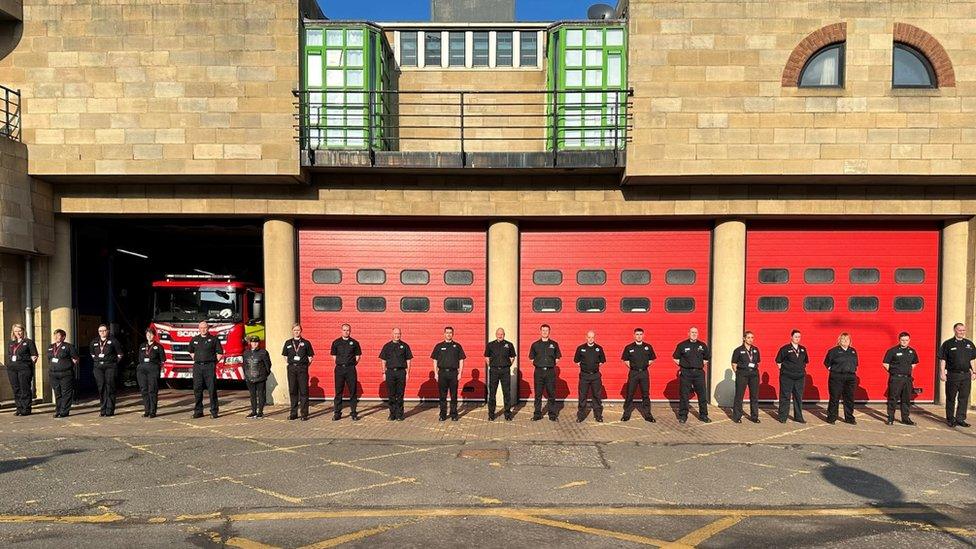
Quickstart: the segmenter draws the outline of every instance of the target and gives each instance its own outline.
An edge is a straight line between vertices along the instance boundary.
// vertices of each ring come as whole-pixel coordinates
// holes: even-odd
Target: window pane
[[[586,86],[591,87],[602,87],[602,70],[585,70],[585,76]]]
[[[566,86],[575,87],[581,87],[582,85],[583,71],[579,70],[567,70],[565,73],[565,82]]]
[[[449,32],[449,66],[456,67],[465,66],[465,32]]]
[[[513,65],[513,33],[509,31],[507,32],[496,32],[496,66],[503,67],[509,67]]]
[[[533,312],[560,312],[562,304],[561,299],[553,297],[542,297],[533,299]]]
[[[923,310],[924,305],[924,301],[922,297],[896,297],[894,300],[894,311],[911,312]]]
[[[306,31],[306,46],[322,46],[323,42],[323,29],[310,29]]]
[[[929,62],[922,53],[904,44],[895,44],[893,52],[893,87],[935,87],[934,73]]]
[[[911,284],[923,283],[925,278],[925,273],[923,269],[917,268],[906,268],[904,269],[896,269],[895,274],[895,279],[896,283]]]
[[[352,86],[361,87],[363,84],[363,70],[347,70],[346,73],[346,86]]]
[[[340,269],[315,269],[312,273],[312,279],[315,284],[336,284],[341,283],[342,275]]]
[[[326,70],[326,85],[331,88],[338,87],[342,87],[344,84],[343,72],[340,68],[336,70]]]
[[[323,74],[322,59],[321,55],[307,55],[307,81],[309,87],[321,87],[323,83]]]
[[[637,313],[650,311],[650,299],[646,298],[622,298],[620,303],[621,311],[624,312],[632,312]]]
[[[429,271],[425,270],[403,270],[400,274],[401,283],[407,285],[413,284],[422,285],[428,284],[430,278]]]
[[[359,297],[357,300],[357,310],[361,312],[382,312],[386,310],[386,300],[382,297]]]
[[[489,63],[489,32],[473,32],[473,54],[472,65],[476,67],[487,67]]]
[[[603,312],[606,307],[606,301],[604,298],[586,297],[578,298],[576,304],[577,312]]]
[[[804,310],[810,312],[828,312],[833,310],[834,303],[832,297],[808,297],[804,299]]]
[[[880,274],[878,269],[872,268],[858,268],[856,269],[851,269],[849,275],[849,281],[852,283],[864,284],[877,283],[880,281]]]
[[[586,50],[585,55],[586,67],[602,68],[603,64],[603,51],[598,49],[594,50]]]
[[[582,50],[566,50],[565,55],[565,65],[568,67],[578,67],[582,66],[583,54]]]
[[[363,45],[363,38],[364,34],[362,30],[358,29],[352,29],[347,31],[347,46],[360,47]]]
[[[448,285],[469,285],[473,284],[473,272],[466,270],[447,270],[444,275],[444,282]]]
[[[417,66],[417,33],[413,31],[400,32],[400,60],[401,66]]]
[[[537,39],[538,33],[534,31],[520,31],[520,65],[524,67],[535,66],[538,64],[537,53],[538,43]]]
[[[312,306],[314,311],[325,312],[333,312],[340,311],[342,307],[342,302],[341,297],[335,296],[319,296],[313,298]]]
[[[849,310],[852,312],[873,312],[878,310],[879,305],[879,301],[878,297],[860,296],[849,297],[848,304]]]
[[[444,301],[444,308],[445,312],[462,313],[467,313],[472,312],[474,307],[472,298],[446,298]]]
[[[603,46],[603,29],[586,29],[586,46]]]
[[[357,282],[360,284],[384,284],[386,281],[386,274],[384,270],[378,269],[362,269],[357,271]]]
[[[668,270],[666,273],[666,284],[673,285],[690,285],[696,283],[696,273],[694,270],[684,269],[680,269],[676,270]]]
[[[806,269],[804,273],[804,281],[809,284],[819,284],[834,283],[834,273],[833,269],[813,268],[815,269]]]
[[[611,46],[622,46],[624,37],[624,29],[608,29],[606,32],[606,45]]]
[[[759,311],[768,312],[782,312],[788,310],[789,300],[787,297],[773,296],[767,296],[758,298],[757,307]]]
[[[347,66],[354,67],[363,67],[363,50],[348,50],[346,53],[346,62]]]
[[[582,46],[583,40],[583,31],[580,29],[573,29],[571,30],[567,30],[566,35],[566,44],[569,46]]]
[[[840,86],[842,81],[840,72],[841,56],[842,48],[838,46],[829,46],[815,55],[808,62],[801,75],[799,83],[800,87],[823,87]]]
[[[428,312],[430,306],[429,299],[425,297],[405,297],[401,299],[400,306],[402,312]]]
[[[582,270],[577,272],[577,284],[584,285],[601,285],[606,283],[606,272],[602,270]]]
[[[441,32],[425,32],[425,66],[430,67],[441,67]]]
[[[326,46],[343,46],[343,37],[342,39],[343,31],[340,29],[330,29],[326,31]]]
[[[695,302],[694,298],[686,297],[674,297],[665,299],[665,311],[678,313],[681,312],[693,312],[695,309]]]
[[[533,272],[533,283],[537,285],[557,285],[562,283],[563,276],[561,271],[557,270],[538,270]]]
[[[789,280],[789,271],[786,269],[760,269],[758,276],[759,282],[765,284],[774,284],[787,283]]]
[[[621,272],[621,283],[625,285],[645,285],[650,283],[651,277],[650,271],[646,270],[625,270]]]
[[[622,71],[621,58],[620,54],[609,54],[607,60],[607,86],[620,86],[622,82]]]
[[[338,67],[342,66],[342,58],[343,50],[339,49],[331,49],[326,51],[326,65],[329,67]]]

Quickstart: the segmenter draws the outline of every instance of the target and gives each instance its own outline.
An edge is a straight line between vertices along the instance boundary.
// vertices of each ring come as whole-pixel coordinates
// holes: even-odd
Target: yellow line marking
[[[299,498],[290,496],[273,491],[248,484],[241,480],[231,477],[222,477],[221,479],[250,489],[262,494],[270,496],[291,503],[298,504],[302,503],[303,498]]]
[[[976,529],[970,529],[958,527],[947,527],[939,526],[934,524],[914,521],[899,520],[884,516],[870,517],[862,517],[863,519],[872,521],[914,528],[918,530],[934,532],[942,532],[950,534],[968,537],[976,537]]]
[[[367,490],[404,483],[416,482],[416,478],[401,478],[401,479],[354,488],[334,492],[315,495],[302,498],[299,498],[299,502],[301,502],[324,497],[329,497]]]
[[[275,546],[269,545],[242,537],[233,537],[224,541],[224,545],[241,549],[279,549]],[[220,540],[214,540],[218,542]]]
[[[77,515],[61,516],[39,515],[0,515],[0,523],[34,523],[38,522],[68,524],[99,524],[117,522],[123,520],[124,517],[112,512],[108,512],[100,515]]]
[[[666,542],[652,538],[597,528],[589,527],[573,523],[545,518],[522,513],[508,513],[503,516],[509,519],[563,529],[576,532],[589,534],[605,538],[611,538],[634,543],[660,547],[668,544]]]
[[[938,472],[955,475],[962,476],[967,476],[965,477],[971,476],[971,475],[967,473],[959,472],[944,470],[938,470]]]
[[[682,547],[687,546],[694,547],[707,540],[717,534],[737,524],[745,517],[741,516],[727,516],[710,523],[684,536],[666,547]]]
[[[132,444],[126,441],[119,437],[113,437],[113,441],[114,440],[132,449],[141,451],[166,460],[166,456],[163,455],[148,449],[146,447]]]
[[[415,448],[410,450],[382,455],[360,458],[348,461],[350,464],[373,460],[381,459],[406,455],[411,454],[428,452],[439,449],[460,446],[460,444],[450,444],[441,446],[422,448]]]
[[[581,486],[587,485],[589,481],[585,480],[580,481],[576,481],[567,483],[561,486],[557,487],[557,489],[563,489]]]
[[[179,515],[172,520],[175,522],[180,522],[199,521],[213,519],[218,519],[222,515],[218,512],[214,512],[216,513],[198,514]]]
[[[323,540],[303,547],[300,549],[325,549],[338,546],[343,544],[361,540],[365,538],[386,532],[404,526],[420,522],[416,520],[387,525],[383,525],[376,527],[362,530]]]
[[[474,497],[484,504],[494,505],[498,505],[502,503],[502,501],[498,499],[490,497],[478,496],[472,496]]]

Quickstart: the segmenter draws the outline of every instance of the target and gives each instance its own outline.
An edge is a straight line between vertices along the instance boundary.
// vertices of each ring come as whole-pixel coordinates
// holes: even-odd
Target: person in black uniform
[[[502,388],[504,417],[506,421],[511,421],[512,417],[511,406],[511,368],[516,357],[515,345],[505,339],[505,330],[499,327],[496,331],[496,339],[490,342],[486,346],[484,355],[488,374],[488,421],[494,421],[496,417],[496,395],[499,384]]]
[[[785,424],[789,413],[791,397],[793,402],[794,414],[794,421],[801,423],[806,423],[802,414],[802,406],[806,373],[805,368],[809,361],[809,356],[806,348],[800,344],[802,333],[795,329],[791,331],[791,341],[779,349],[775,358],[775,362],[780,370],[780,390],[778,414],[778,421]]]
[[[532,420],[537,421],[542,418],[542,391],[545,390],[547,395],[547,408],[548,416],[551,421],[557,421],[557,413],[555,401],[556,395],[556,375],[555,368],[558,361],[562,356],[557,342],[548,338],[551,330],[549,325],[543,324],[540,328],[541,338],[533,343],[530,348],[529,358],[535,367],[534,374],[534,412]]]
[[[68,417],[73,400],[75,381],[80,377],[79,362],[79,356],[75,347],[69,343],[65,342],[67,332],[57,328],[53,333],[53,342],[47,350],[47,355],[50,366],[50,379],[55,398],[55,418]]]
[[[198,334],[192,338],[188,346],[189,352],[193,361],[193,385],[195,400],[194,412],[192,417],[195,419],[203,416],[203,392],[205,386],[209,395],[210,405],[210,413],[213,419],[218,417],[218,399],[216,389],[215,370],[217,362],[223,359],[223,348],[218,337],[209,333],[209,322],[201,321],[198,326]]]
[[[401,339],[402,333],[399,328],[393,328],[392,333],[392,340],[386,343],[381,350],[378,357],[382,362],[384,369],[383,377],[387,384],[388,393],[389,421],[404,421],[404,396],[410,363],[413,358],[412,351],[409,345]]]
[[[574,356],[573,361],[579,365],[580,370],[578,388],[578,401],[577,422],[581,422],[585,419],[587,397],[589,393],[592,399],[595,421],[603,422],[603,409],[601,400],[603,389],[601,375],[599,369],[602,364],[606,363],[606,356],[602,347],[595,342],[595,332],[591,330],[586,333],[586,342],[577,347]]]
[[[758,368],[760,361],[760,351],[754,344],[755,337],[753,332],[745,331],[743,337],[743,344],[733,351],[731,361],[732,365],[735,370],[735,393],[733,405],[733,421],[740,424],[743,413],[743,401],[746,388],[749,388],[750,404],[750,421],[757,423],[761,422],[758,415],[759,372]]]
[[[839,401],[843,399],[844,415],[844,422],[855,425],[857,421],[854,417],[854,393],[857,383],[856,371],[858,364],[858,357],[856,351],[851,345],[851,335],[844,331],[838,338],[836,346],[828,350],[823,362],[830,372],[828,382],[829,400],[827,410],[827,422],[832,424],[836,422],[838,415]]]
[[[100,416],[107,417],[114,416],[116,401],[116,385],[117,367],[124,355],[118,342],[115,338],[110,336],[108,326],[103,324],[98,327],[98,337],[92,340],[89,346],[89,351],[93,358],[94,363],[93,374],[95,378],[100,400]]]
[[[270,374],[272,366],[270,355],[267,350],[260,348],[261,338],[253,335],[248,338],[249,348],[244,352],[242,357],[245,377],[250,396],[251,412],[245,418],[264,418],[263,411],[266,401],[266,381]]]
[[[707,343],[698,340],[698,330],[695,326],[689,330],[689,338],[679,343],[672,355],[675,363],[679,368],[678,374],[680,383],[679,422],[684,424],[687,420],[690,394],[693,389],[698,398],[700,422],[710,423],[707,407],[707,392],[705,380],[705,370],[711,358],[711,353]]]
[[[453,340],[454,330],[449,326],[444,329],[444,341],[435,345],[430,356],[432,360],[439,391],[439,403],[440,409],[439,420],[444,422],[447,418],[447,405],[446,401],[448,392],[450,392],[451,403],[450,408],[450,417],[452,421],[458,421],[457,397],[458,393],[458,382],[463,370],[464,360],[466,356],[461,345]]]
[[[14,324],[11,330],[7,356],[9,360],[7,367],[8,378],[13,392],[16,408],[15,416],[23,416],[30,415],[33,397],[33,389],[32,384],[36,362],[38,358],[38,354],[34,341],[26,337],[24,326],[20,324]]]
[[[165,361],[165,351],[157,341],[157,333],[152,327],[145,332],[146,342],[140,346],[138,354],[138,362],[136,370],[136,375],[144,406],[144,412],[143,417],[156,417],[158,402],[158,382],[162,365]]]
[[[311,342],[301,336],[302,328],[300,324],[294,324],[292,330],[293,337],[285,342],[281,354],[287,359],[287,374],[290,402],[290,411],[289,420],[297,419],[300,411],[302,421],[307,421],[309,413],[308,387],[309,383],[309,369],[314,357],[314,352]]]
[[[341,337],[334,340],[331,345],[330,354],[335,357],[336,363],[334,377],[336,394],[334,400],[334,408],[333,421],[341,420],[342,401],[343,391],[348,388],[349,396],[350,415],[353,421],[358,421],[359,417],[356,409],[358,400],[357,393],[357,372],[356,367],[362,355],[362,351],[359,342],[351,337],[351,326],[347,324],[341,324]]]
[[[917,353],[910,345],[910,334],[902,331],[899,335],[899,344],[887,351],[883,359],[882,365],[889,374],[886,425],[893,425],[896,405],[900,405],[901,415],[901,422],[906,425],[916,425],[910,418],[910,408],[913,392],[913,379],[912,375],[915,365],[919,362]]]
[[[635,328],[634,333],[634,341],[624,348],[621,358],[629,368],[625,400],[621,421],[629,421],[633,405],[635,391],[639,388],[642,396],[641,416],[648,422],[657,422],[651,413],[649,389],[649,374],[648,369],[657,357],[653,347],[648,343],[643,341],[644,333],[643,328]]]
[[[940,346],[938,354],[940,370],[940,379],[946,383],[946,420],[949,427],[971,427],[966,421],[972,380],[976,378],[976,373],[973,362],[976,357],[976,345],[970,340],[965,338],[966,328],[964,324],[958,323],[953,326],[954,337],[947,340]]]

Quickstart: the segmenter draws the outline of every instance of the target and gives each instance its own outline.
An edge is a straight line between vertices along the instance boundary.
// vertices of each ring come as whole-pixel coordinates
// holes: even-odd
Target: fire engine
[[[166,360],[161,370],[161,378],[173,380],[192,378],[192,361],[188,348],[189,341],[198,333],[198,323],[205,320],[210,323],[210,331],[220,339],[224,352],[224,359],[216,364],[216,379],[244,380],[242,359],[246,338],[255,335],[261,338],[263,347],[265,332],[263,313],[263,289],[254,284],[237,281],[233,275],[202,275],[168,274],[164,280],[153,282],[153,327],[157,330],[159,341],[165,352]]]

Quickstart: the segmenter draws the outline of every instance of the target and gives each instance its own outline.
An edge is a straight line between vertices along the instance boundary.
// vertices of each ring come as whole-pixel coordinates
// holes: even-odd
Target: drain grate
[[[497,461],[507,460],[509,457],[509,451],[506,449],[463,449],[458,454],[458,458],[476,459],[480,460]]]

